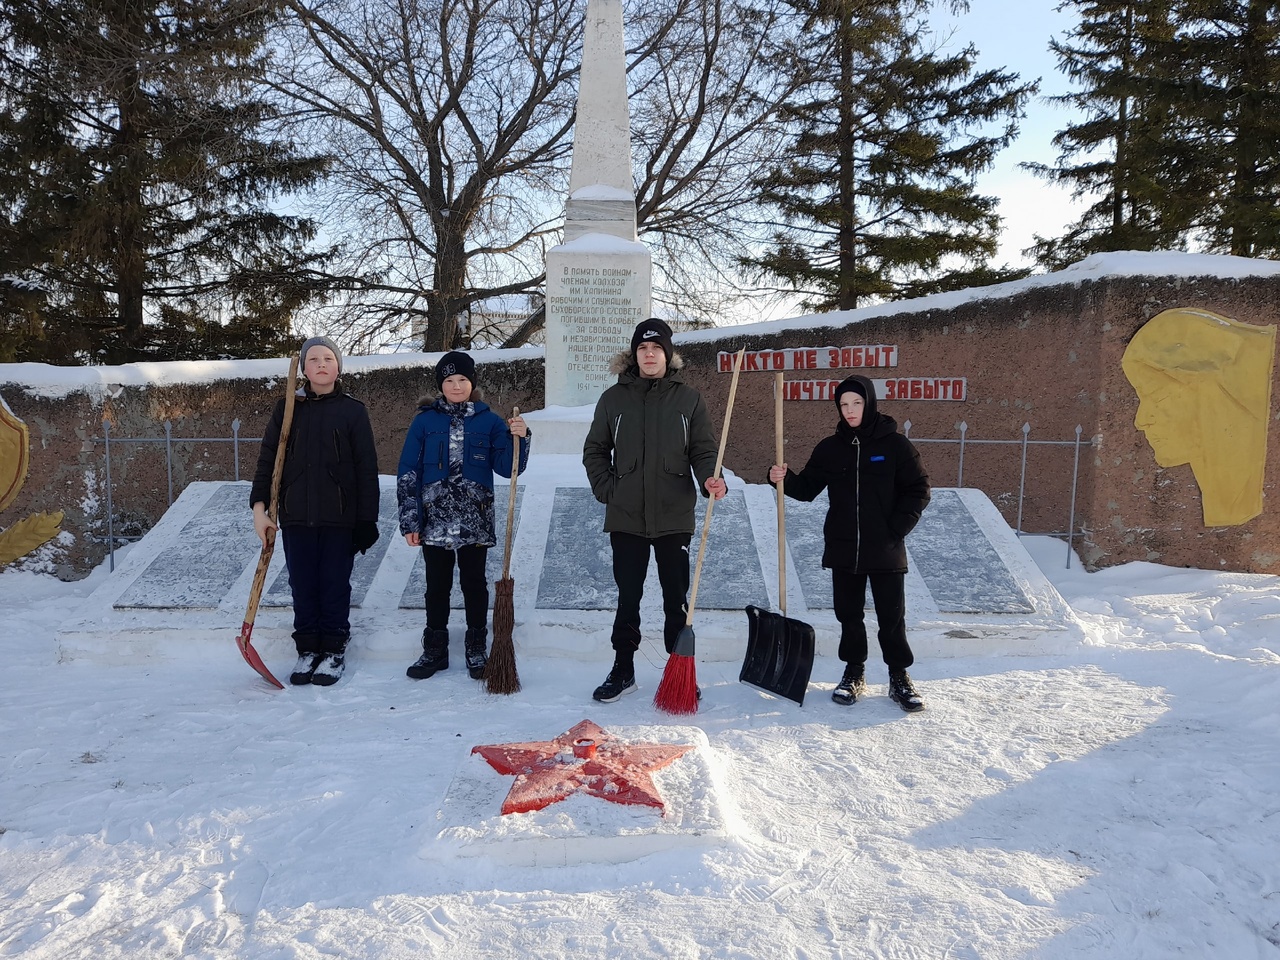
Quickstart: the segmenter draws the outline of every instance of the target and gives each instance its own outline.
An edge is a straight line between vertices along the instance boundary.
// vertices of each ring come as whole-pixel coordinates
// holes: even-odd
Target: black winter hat
[[[435,367],[435,377],[438,389],[442,389],[444,380],[450,376],[461,375],[475,385],[475,361],[467,354],[460,351],[451,351],[443,356]]]
[[[670,363],[673,351],[672,336],[672,331],[668,324],[659,318],[649,318],[638,324],[633,334],[631,345],[632,360],[636,358],[638,346],[644,342],[656,342],[662,347],[668,364]]]
[[[853,375],[840,382],[834,391],[834,400],[838,410],[842,396],[847,393],[854,393],[864,399],[865,405],[860,426],[854,430],[865,433],[873,432],[879,422],[880,416],[878,412],[874,384],[864,376]],[[842,413],[837,427],[843,428],[845,424]]]
[[[853,375],[841,381],[835,390],[833,398],[838,410],[842,395],[851,392],[861,396],[865,402],[865,409],[862,422],[864,427],[870,426],[878,416],[877,402],[874,385],[869,379],[860,375]]]

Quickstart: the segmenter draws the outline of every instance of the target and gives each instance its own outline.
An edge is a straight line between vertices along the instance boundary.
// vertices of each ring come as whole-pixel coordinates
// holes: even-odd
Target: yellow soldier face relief
[[[1122,358],[1122,370],[1140,398],[1134,425],[1144,433],[1158,465],[1165,467],[1190,464],[1202,496],[1204,522],[1207,527],[1239,525],[1259,515],[1263,510],[1262,491],[1266,459],[1276,327],[1245,324],[1202,310],[1179,308],[1157,314],[1134,335]]]
[[[15,416],[0,397],[0,511],[8,506],[17,496],[21,489],[28,470],[29,446],[28,429],[21,419]]]

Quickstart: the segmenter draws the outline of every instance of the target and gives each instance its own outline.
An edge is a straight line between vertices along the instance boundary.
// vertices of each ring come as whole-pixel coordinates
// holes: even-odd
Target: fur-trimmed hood
[[[431,407],[442,394],[438,392],[426,394],[419,398],[416,405],[420,408]],[[471,394],[468,399],[473,402],[484,402],[484,393],[482,387],[474,386]]]
[[[630,368],[638,375],[638,369],[633,355],[629,349],[624,349],[615,354],[610,363],[609,371],[617,376],[621,376]],[[673,351],[668,366],[668,371],[677,371],[682,369],[684,365],[683,359],[679,353]]]

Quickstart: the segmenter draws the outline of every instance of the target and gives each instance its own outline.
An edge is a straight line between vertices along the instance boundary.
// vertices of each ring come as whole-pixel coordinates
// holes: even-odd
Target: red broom
[[[484,675],[487,691],[492,694],[513,694],[520,691],[521,686],[515,661],[513,639],[514,617],[514,583],[509,573],[511,556],[513,528],[521,445],[519,437],[513,437],[513,459],[509,493],[509,502],[502,578],[495,585],[495,599],[492,618],[493,640]],[[513,409],[513,418],[519,416],[519,407]]]
[[[247,663],[268,682],[277,688],[283,689],[283,685],[269,670],[252,644],[251,635],[267,573],[274,550],[276,530],[270,527],[266,532],[266,541],[261,551],[252,585],[245,616],[237,642],[238,647]],[[268,515],[274,525],[278,516],[278,501],[282,470],[294,411],[298,358],[294,357],[290,364],[287,383],[282,425],[274,460]]]
[[[666,663],[663,675],[654,696],[654,704],[659,709],[671,714],[693,714],[697,712],[698,694],[694,656],[695,648],[695,636],[692,625],[699,583],[715,498],[709,496],[707,505],[687,610],[686,623],[678,636],[675,646]],[[736,356],[713,479],[720,476],[731,415],[737,388],[739,374],[745,351],[744,346]]]

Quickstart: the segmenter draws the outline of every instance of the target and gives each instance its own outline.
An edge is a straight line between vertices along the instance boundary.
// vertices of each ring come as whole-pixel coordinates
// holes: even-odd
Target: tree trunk
[[[1233,169],[1230,189],[1231,205],[1226,213],[1230,221],[1230,253],[1235,256],[1252,257],[1257,255],[1259,244],[1258,216],[1259,200],[1256,187],[1260,157],[1259,137],[1264,128],[1259,91],[1254,86],[1255,81],[1261,83],[1267,71],[1266,60],[1269,55],[1262,37],[1266,29],[1267,7],[1261,0],[1250,0],[1246,14],[1246,26],[1241,42],[1238,77],[1239,103],[1233,135]]]
[[[839,208],[838,243],[839,253],[837,309],[854,309],[858,306],[856,230],[857,224],[854,166],[855,158],[853,67],[853,16],[851,0],[843,0],[839,29],[840,83],[838,168],[839,188]]]
[[[427,323],[423,335],[423,351],[428,352],[440,352],[464,347],[469,344],[469,335],[460,322],[471,298],[467,278],[466,236],[468,224],[455,222],[456,217],[444,216],[437,220],[437,252],[434,267],[434,289],[428,293]]]
[[[119,108],[117,186],[115,191],[118,210],[115,250],[117,309],[125,344],[136,345],[142,340],[144,321],[144,280],[146,265],[146,248],[144,227],[143,186],[144,165],[147,159],[143,134],[145,124],[142,115],[145,99],[139,66],[128,72],[118,98]],[[125,30],[142,31],[142,24],[129,21]],[[141,50],[140,35],[135,42]]]

